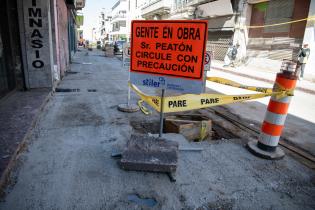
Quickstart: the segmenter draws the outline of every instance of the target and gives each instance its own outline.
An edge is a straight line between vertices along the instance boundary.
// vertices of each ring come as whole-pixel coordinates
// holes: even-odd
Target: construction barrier
[[[296,86],[297,78],[294,71],[297,67],[295,62],[289,61],[285,61],[281,68],[281,73],[278,73],[273,88],[268,88],[242,85],[242,84],[226,79],[218,77],[207,77],[207,81],[218,83],[238,88],[259,92],[254,94],[233,95],[213,94],[187,94],[176,96],[170,96],[164,97],[163,109],[165,113],[186,111],[214,106],[239,102],[271,96],[263,123],[262,122],[261,133],[258,141],[252,141],[248,142],[247,146],[251,152],[258,156],[268,159],[281,159],[285,154],[278,146],[279,141],[284,125],[288,111],[290,101],[293,95],[293,92]],[[130,87],[139,95],[142,101],[144,101],[151,106],[158,112],[161,110],[161,97],[146,95],[133,84],[129,83]]]
[[[222,78],[216,77],[208,77],[207,80],[240,88],[250,90],[256,91],[262,93],[235,95],[211,94],[198,94],[200,95],[192,94],[187,94],[176,96],[170,96],[164,97],[164,103],[163,109],[165,113],[179,112],[205,108],[213,106],[221,105],[239,102],[271,96],[273,96],[278,99],[289,95],[293,95],[293,89],[284,89],[281,84],[277,84],[278,88],[276,92],[269,88],[256,87],[252,86],[245,86],[240,84],[233,81]],[[161,107],[161,98],[158,96],[153,96],[147,95],[141,91],[133,84],[129,83],[130,87],[140,96],[140,98],[152,107],[159,112]]]
[[[271,159],[279,159],[283,157],[284,153],[281,149],[277,147],[279,142],[280,137],[282,132],[288,111],[289,106],[292,96],[290,95],[284,96],[286,97],[279,98],[272,96],[269,102],[266,113],[261,129],[261,133],[258,142],[252,141],[248,143],[248,149],[255,154],[264,158]],[[297,80],[297,76],[295,76],[293,71],[283,71],[277,74],[276,81],[273,89],[275,92],[279,91],[279,87],[281,86],[281,89],[290,90],[294,89],[296,85]]]

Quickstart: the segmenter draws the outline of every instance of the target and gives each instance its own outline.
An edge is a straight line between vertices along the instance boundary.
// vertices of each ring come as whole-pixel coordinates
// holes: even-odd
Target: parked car
[[[115,41],[114,46],[114,54],[122,54],[123,52],[123,45],[126,41],[121,40],[119,41]]]

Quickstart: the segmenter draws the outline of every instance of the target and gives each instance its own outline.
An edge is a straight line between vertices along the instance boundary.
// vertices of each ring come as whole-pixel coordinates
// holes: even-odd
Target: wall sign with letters
[[[27,63],[28,81],[30,88],[43,87],[51,87],[52,83],[52,70],[51,57],[52,55],[50,43],[51,43],[50,25],[49,0],[23,0],[24,20],[25,44]]]

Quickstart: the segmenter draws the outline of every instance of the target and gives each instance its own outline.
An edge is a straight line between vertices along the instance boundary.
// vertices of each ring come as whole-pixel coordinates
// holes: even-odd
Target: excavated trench
[[[130,125],[133,129],[135,133],[144,134],[158,134],[159,132],[159,120],[157,119],[147,118],[144,118],[140,119],[131,119],[130,121]],[[212,120],[212,127],[211,131],[212,134],[205,138],[204,140],[208,141],[212,140],[217,141],[217,140],[230,139],[236,138],[237,136],[230,132],[220,125],[216,123]],[[172,132],[167,132],[165,128],[165,122],[164,125],[163,133],[170,133]]]

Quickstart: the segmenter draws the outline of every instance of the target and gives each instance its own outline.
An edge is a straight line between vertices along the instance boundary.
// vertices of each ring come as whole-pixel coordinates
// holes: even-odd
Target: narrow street
[[[202,151],[180,151],[175,183],[171,182],[168,176],[164,174],[121,170],[111,155],[113,149],[122,149],[132,133],[157,133],[155,127],[158,121],[158,113],[154,112],[147,116],[140,112],[132,113],[124,113],[117,111],[117,105],[126,102],[128,73],[122,66],[120,59],[104,57],[103,51],[92,51],[82,50],[76,54],[70,70],[59,85],[57,90],[46,106],[28,142],[27,150],[20,154],[10,179],[10,184],[5,191],[6,195],[0,203],[0,209],[150,209],[163,209],[167,210],[192,209],[315,209],[315,172],[288,155],[281,160],[274,161],[261,159],[251,154],[244,146],[248,139],[233,138],[199,142],[189,142],[180,134],[165,134],[165,138],[179,142],[179,147],[199,147]],[[236,113],[253,120],[262,121],[264,113],[265,105],[257,101],[228,106]],[[229,88],[223,89],[208,83],[210,88],[216,91],[233,94]],[[307,123],[309,134],[303,131],[301,135],[311,136],[314,129],[313,121]],[[300,98],[308,97],[296,92],[297,101],[292,103],[293,107],[300,107]],[[303,115],[304,120],[314,119],[314,112]],[[136,103],[139,97],[132,93],[132,103]],[[143,205],[145,199],[150,199],[151,204]],[[211,75],[222,75],[217,71],[211,71]],[[288,120],[290,125],[290,118],[298,113],[292,112]],[[305,107],[305,114],[309,110]]]

